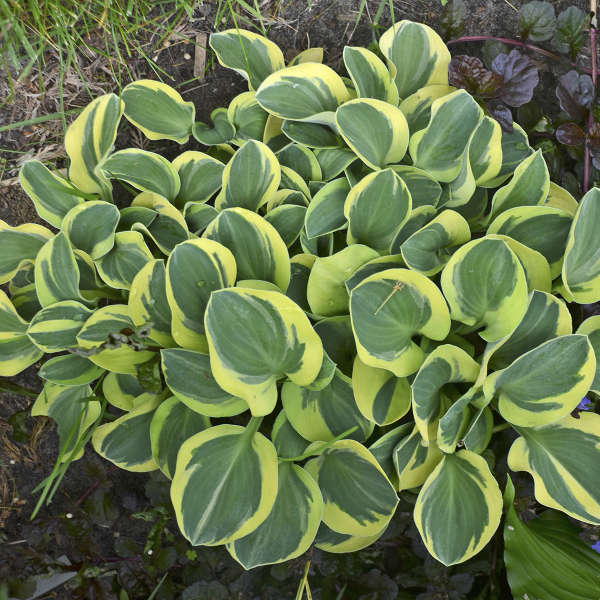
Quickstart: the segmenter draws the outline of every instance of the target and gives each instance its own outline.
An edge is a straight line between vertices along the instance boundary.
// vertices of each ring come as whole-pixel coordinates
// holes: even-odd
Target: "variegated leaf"
[[[114,244],[115,233],[120,216],[117,207],[113,204],[101,201],[88,201],[83,204],[79,204],[73,207],[64,217],[61,228],[63,232],[72,246],[85,252],[94,260],[99,259],[110,251]]]
[[[450,306],[452,318],[474,328],[486,327],[478,334],[485,340],[489,342],[495,341],[510,333],[520,322],[527,308],[527,283],[524,270],[518,258],[504,241],[497,239],[489,239],[484,237],[465,244],[452,256],[442,272],[441,279],[441,287]]]
[[[577,419],[568,415],[556,422],[540,427],[531,428],[519,427],[518,431],[521,436],[512,445],[508,455],[508,465],[514,471],[528,471],[534,479],[536,499],[542,504],[562,511],[575,519],[596,525],[600,524],[600,472],[597,467],[600,454],[600,416],[592,413],[581,412]]]
[[[0,290],[0,376],[10,377],[21,372],[41,358],[44,352],[27,336],[28,323],[20,316],[4,291]]]
[[[479,552],[489,542],[499,525],[502,512],[502,496],[497,482],[484,458],[467,450],[462,450],[454,454],[446,454],[428,478],[420,492],[415,506],[414,517],[416,525],[427,548],[432,555],[446,566],[464,562]]]
[[[325,184],[314,196],[309,205],[305,217],[305,224],[306,234],[309,239],[315,238],[342,229],[347,226],[347,221],[344,212],[344,206],[350,187],[345,178],[338,178]]]
[[[169,139],[184,145],[188,140],[194,123],[195,109],[193,102],[185,102],[179,93],[172,87],[162,82],[148,79],[141,79],[128,84],[121,93],[121,99],[124,103],[124,114],[128,121],[143,132],[146,137],[151,140]]]
[[[77,345],[76,337],[85,322],[91,315],[93,311],[77,301],[67,300],[52,304],[42,309],[34,316],[27,329],[27,336],[42,350],[48,353],[59,352]]]
[[[544,203],[548,194],[550,179],[548,169],[540,149],[537,152],[527,158],[517,166],[510,182],[496,191],[492,199],[490,219],[494,219],[503,212],[516,207],[540,205]]]
[[[66,235],[61,231],[46,243],[40,250],[35,260],[35,282],[36,290],[40,304],[44,307],[63,300],[85,301],[79,290],[80,274],[73,250]]]
[[[92,194],[99,194],[105,201],[112,201],[112,187],[109,180],[99,171],[98,167],[112,150],[116,137],[118,125],[124,109],[124,103],[114,94],[110,93],[97,98],[87,105],[84,109],[68,127],[65,136],[65,149],[70,161],[68,172],[69,180],[81,191]]]
[[[220,211],[227,208],[240,207],[253,211],[257,211],[279,187],[281,175],[279,163],[274,153],[264,143],[253,140],[249,140],[236,152],[223,171],[223,187],[215,203],[215,208]]]
[[[101,412],[101,406],[99,401],[91,399],[92,391],[88,385],[68,386],[61,386],[47,382],[31,408],[31,416],[48,416],[56,422],[59,441],[59,451],[64,461],[71,460],[77,460],[82,457],[84,452],[82,447],[78,452],[74,453],[75,447],[89,428],[98,418]]]
[[[210,358],[208,354],[180,348],[161,349],[162,369],[167,385],[177,398],[192,410],[198,413],[211,417],[227,417],[239,414],[247,410],[248,406],[242,399],[233,396],[223,390],[215,380],[210,367]],[[190,377],[189,373],[194,373],[196,377]]]
[[[237,28],[210,34],[210,46],[214,51],[220,64],[239,73],[248,81],[250,89],[257,89],[264,80],[272,73],[284,68],[285,64],[283,54],[276,44],[264,37],[253,32]]]
[[[0,284],[6,283],[15,277],[19,271],[34,260],[41,249],[48,241],[54,237],[53,233],[45,227],[30,223],[12,227],[0,219],[0,243],[2,250],[0,257]]]
[[[358,97],[378,99],[397,106],[399,99],[398,91],[393,78],[383,62],[372,52],[365,48],[346,46],[343,51],[344,63],[356,90]]]
[[[409,150],[415,166],[425,170],[439,182],[451,182],[458,176],[461,170],[464,155],[468,150],[468,142],[483,117],[483,111],[472,97],[464,90],[458,90],[434,101],[431,108],[431,116],[427,127],[413,134],[410,139]]]
[[[172,316],[170,307],[167,300],[166,283],[166,271],[164,261],[156,260],[148,263],[140,270],[134,278],[131,287],[128,302],[130,316],[133,323],[137,328],[148,327],[147,339],[154,344],[164,347],[174,346],[175,342],[171,336]]]
[[[224,209],[208,226],[202,237],[218,242],[230,250],[234,257],[237,265],[237,279],[253,279],[267,281],[274,283],[284,292],[288,287],[290,276],[290,265],[287,247],[276,229],[262,217],[251,211],[241,208]]]
[[[360,244],[353,244],[330,256],[317,258],[310,272],[307,288],[307,298],[311,311],[315,314],[323,316],[331,316],[348,313],[349,296],[344,282],[361,266],[378,256],[377,252],[371,248]]]
[[[412,405],[415,422],[423,439],[426,444],[436,438],[439,420],[445,408],[441,393],[443,386],[449,383],[470,383],[475,381],[479,375],[480,365],[462,349],[449,344],[443,344],[427,355],[412,384]]]
[[[401,440],[397,442],[392,453],[392,458],[398,484],[398,490],[411,489],[421,486],[426,480],[441,460],[443,455],[434,440],[427,445],[422,438],[416,425],[411,432],[405,431]]]
[[[205,416],[191,410],[174,396],[162,401],[153,415],[150,424],[150,435],[152,454],[161,471],[171,480],[175,472],[177,456],[179,449],[184,442],[194,435],[210,427],[210,420]]]
[[[221,188],[223,171],[225,166],[218,160],[204,153],[195,151],[186,151],[175,158],[172,162],[173,166],[177,171],[180,181],[180,188],[175,203],[180,208],[184,206],[189,202],[207,202],[213,194]]]
[[[167,159],[160,155],[149,151],[131,148],[131,149],[120,150],[108,156],[98,167],[107,177],[124,181],[141,191],[152,192],[160,195],[173,202],[180,191],[180,183],[179,176],[175,168]]]
[[[114,304],[97,309],[84,324],[77,336],[78,347],[90,352],[88,359],[100,367],[113,372],[135,375],[137,366],[153,358],[155,354],[152,350],[138,349],[127,343],[127,335],[134,332],[134,325],[131,319],[129,306],[120,304]]]
[[[425,357],[423,352],[412,339],[417,334],[433,339],[443,340],[448,334],[450,327],[450,315],[445,301],[438,288],[422,274],[405,269],[389,269],[370,276],[352,290],[350,297],[350,311],[359,357],[365,364],[375,367],[387,369],[399,377],[404,377],[417,371]]]
[[[133,280],[137,274],[146,264],[154,259],[144,240],[143,236],[137,231],[122,231],[116,233],[113,248],[95,263],[99,275],[106,284],[113,288],[120,289],[130,289]]]
[[[600,189],[592,188],[583,198],[572,223],[567,242],[562,273],[562,280],[567,290],[577,303],[592,303],[600,300],[600,247],[597,232],[597,226],[600,221]]]
[[[339,105],[349,100],[349,95],[343,80],[330,67],[317,63],[305,63],[282,69],[272,74],[263,81],[257,91],[256,97],[261,106],[270,113],[280,118],[298,121],[304,120],[314,123],[321,123],[325,120],[330,121],[322,114],[334,112]]]
[[[343,103],[336,111],[335,120],[339,132],[348,145],[368,167],[375,170],[384,168],[390,164],[400,162],[405,155],[409,139],[409,132],[405,117],[400,109],[384,101],[368,98],[360,98]]]
[[[277,381],[285,375],[295,384],[302,386],[312,383],[320,372],[323,356],[322,343],[303,311],[291,300],[279,292],[235,288],[213,291],[206,310],[205,325],[208,340],[213,374],[220,387],[231,394],[243,398],[249,405],[253,416],[261,416],[273,412],[277,399]]]
[[[392,70],[400,98],[405,98],[423,87],[435,84],[448,85],[448,65],[450,61],[450,54],[444,42],[434,30],[424,24],[403,20],[395,24],[382,35],[379,41],[380,48]]]
[[[150,428],[153,417],[160,402],[159,396],[153,396],[145,402],[131,411],[113,421],[100,426],[94,432],[92,439],[92,444],[96,452],[122,469],[135,472],[146,472],[156,470],[158,466],[153,457],[150,433]]]
[[[170,255],[166,267],[166,295],[171,314],[171,335],[179,346],[195,350],[207,351],[207,344],[204,323],[204,314],[212,291],[232,286],[235,282],[237,271],[235,259],[229,249],[215,241],[208,239],[195,239],[178,244]]]
[[[194,545],[216,545],[232,542],[249,534],[267,519],[275,503],[278,486],[277,455],[272,443],[256,430],[260,422],[256,418],[245,428],[239,426],[224,424],[209,428],[191,437],[182,445],[178,454],[175,474],[171,486],[171,496],[178,524],[185,537]]]
[[[432,276],[441,271],[450,258],[452,251],[467,242],[471,239],[471,232],[467,221],[458,213],[452,210],[444,210],[435,218],[410,236],[401,246],[401,254],[407,266],[428,276]]]
[[[484,391],[487,398],[498,398],[498,410],[508,422],[521,427],[536,427],[553,423],[571,412],[589,389],[595,376],[596,364],[594,352],[587,336],[578,334],[560,336],[545,342],[515,359],[508,367],[487,377],[484,386]]]
[[[368,419],[380,426],[384,426],[399,420],[410,410],[411,396],[411,389],[407,379],[394,376],[391,372],[366,365],[356,356],[352,373],[352,385],[357,406],[362,414]]]
[[[326,387],[316,391],[311,390],[289,382],[284,383],[281,393],[282,402],[286,417],[292,426],[303,438],[312,442],[317,441],[329,441],[350,429],[356,429],[345,437],[359,441],[365,441],[373,431],[373,426],[359,411],[353,393],[352,381],[337,369],[331,381]]]
[[[260,565],[281,563],[292,559],[304,553],[313,542],[320,524],[323,510],[323,500],[318,485],[306,470],[290,462],[280,462],[278,466],[278,485],[276,498],[268,517],[251,533],[228,544],[227,549],[233,557],[247,570]]]
[[[19,181],[22,187],[34,204],[36,211],[40,217],[55,227],[60,228],[62,220],[70,209],[84,202],[84,193],[78,190],[70,182],[51,171],[47,167],[37,160],[30,160],[25,163],[19,173]]]
[[[355,243],[364,244],[378,251],[383,251],[387,250],[400,227],[406,222],[412,207],[412,201],[410,193],[403,181],[392,169],[385,169],[369,174],[350,190],[344,205],[344,212],[349,224],[347,239],[349,244]]]
[[[600,394],[600,315],[595,315],[584,320],[580,325],[576,333],[588,335],[587,336],[594,351],[596,359],[596,372],[590,388],[595,393]]]
[[[308,463],[307,469],[315,478],[323,495],[324,504],[323,521],[328,527],[337,532],[354,536],[364,537],[376,535],[386,527],[394,513],[398,502],[396,493],[389,480],[371,453],[359,442],[352,440],[340,440],[335,442],[321,453],[316,459]]]

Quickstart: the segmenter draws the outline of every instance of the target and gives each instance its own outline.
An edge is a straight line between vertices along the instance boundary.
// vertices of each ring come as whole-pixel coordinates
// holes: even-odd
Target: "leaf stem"
[[[596,37],[597,31],[597,0],[590,0],[590,10],[591,18],[589,34],[590,38],[590,49],[592,65],[592,78],[594,93],[595,97],[597,89],[597,41]],[[589,190],[590,165],[590,151],[589,140],[586,139],[584,151],[584,165],[583,188],[584,195]],[[587,132],[589,134],[594,124],[593,104],[588,113]]]
[[[309,457],[318,454],[322,452],[332,445],[337,441],[344,438],[352,433],[358,429],[358,426],[354,426],[347,430],[336,436],[332,439],[321,446],[310,449],[304,453],[298,456],[294,457],[287,458],[283,457],[279,457],[279,461],[284,462],[298,462],[304,460]]]
[[[508,38],[484,35],[478,36],[463,36],[446,42],[447,45],[462,43],[484,41],[498,41],[502,43],[527,49],[554,60],[564,60],[561,56],[545,49],[525,42]],[[592,74],[592,70],[586,68],[582,68],[572,61],[569,61],[572,66],[589,74]],[[591,0],[591,2],[596,2],[596,0]]]
[[[492,429],[492,433],[497,433],[501,431],[505,430],[511,427],[511,424],[507,422],[497,425]]]
[[[252,417],[246,426],[246,430],[245,434],[249,437],[253,437],[258,430],[263,421],[263,417]]]

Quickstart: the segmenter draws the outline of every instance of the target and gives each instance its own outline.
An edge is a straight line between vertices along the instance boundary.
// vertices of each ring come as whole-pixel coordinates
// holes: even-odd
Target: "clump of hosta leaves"
[[[67,180],[35,161],[24,165],[20,179],[42,218],[59,232],[38,225],[2,226],[0,276],[10,289],[2,298],[0,373],[11,376],[51,353],[38,372],[46,384],[32,411],[58,420],[62,450],[82,452],[79,442],[92,426],[95,451],[131,472],[159,469],[172,480],[171,495],[180,528],[193,545],[224,545],[245,568],[292,559],[313,545],[328,552],[349,552],[368,546],[382,535],[396,510],[399,490],[415,496],[414,520],[431,555],[449,566],[479,553],[499,527],[504,504],[494,465],[505,458],[486,451],[495,430],[515,430],[507,466],[532,474],[538,503],[587,523],[600,523],[600,416],[589,412],[570,416],[584,395],[600,391],[595,352],[600,353],[600,316],[573,322],[568,304],[600,301],[600,190],[593,189],[579,202],[550,181],[546,164],[517,124],[506,134],[466,91],[448,86],[449,52],[435,32],[423,25],[402,21],[381,36],[381,56],[361,48],[344,49],[345,78],[321,63],[322,50],[309,48],[286,66],[279,47],[254,33],[233,30],[213,35],[210,42],[220,62],[247,77],[250,90],[212,114],[212,124],[194,123],[194,107],[166,84],[145,80],[94,100],[69,127],[65,143],[70,162]],[[185,151],[172,161],[141,149],[112,149],[121,115],[150,138],[187,142],[191,135],[209,149]],[[526,542],[544,544],[545,529],[521,525],[513,510],[506,556]],[[133,191],[131,206],[118,210],[111,200],[115,181]],[[520,565],[559,559],[531,552],[516,561]],[[116,418],[97,426],[106,401]]]

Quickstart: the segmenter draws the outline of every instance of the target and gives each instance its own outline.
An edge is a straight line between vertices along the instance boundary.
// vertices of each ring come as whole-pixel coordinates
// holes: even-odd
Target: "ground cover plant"
[[[597,80],[597,2],[590,0],[588,13],[572,3],[559,11],[549,2],[537,0],[525,3],[517,9],[517,22],[511,38],[488,35],[463,35],[467,17],[467,8],[463,0],[452,0],[447,4],[443,22],[443,32],[451,47],[463,43],[466,51],[453,57],[450,66],[450,83],[471,92],[506,129],[512,125],[514,115],[529,135],[533,147],[541,149],[549,167],[551,179],[560,183],[575,195],[598,182],[599,176],[598,166],[599,130],[597,122],[598,111],[595,95]],[[540,69],[546,73],[548,92],[553,90],[554,94],[547,98],[542,91],[534,96],[534,92],[541,80]],[[591,68],[583,66],[581,59],[589,51]],[[474,43],[480,43],[482,52],[470,53]]]
[[[23,168],[20,180],[41,215],[58,233],[37,225],[2,226],[3,247],[11,248],[1,271],[10,293],[3,298],[4,332],[2,375],[12,375],[52,352],[39,373],[46,384],[32,411],[58,420],[62,453],[45,490],[51,496],[68,462],[78,457],[88,438],[103,457],[132,472],[159,469],[172,480],[171,495],[181,529],[193,544],[222,545],[246,568],[292,559],[314,545],[332,553],[364,548],[382,535],[398,504],[397,491],[416,493],[414,520],[431,555],[446,565],[460,563],[482,550],[498,527],[502,510],[503,457],[489,452],[490,438],[512,427],[518,434],[508,454],[508,467],[533,475],[537,500],[551,510],[527,526],[514,513],[510,480],[506,482],[505,558],[513,593],[549,597],[568,572],[574,590],[592,594],[597,558],[578,538],[561,512],[584,522],[599,523],[598,499],[592,466],[598,458],[598,415],[583,412],[571,417],[586,392],[597,392],[598,322],[566,307],[600,300],[597,226],[600,197],[594,188],[579,202],[550,180],[545,162],[516,123],[507,133],[464,91],[448,86],[449,53],[438,36],[426,26],[401,21],[380,38],[381,56],[357,47],[344,50],[347,80],[322,64],[319,49],[308,50],[286,67],[280,50],[265,38],[237,29],[214,35],[211,44],[221,62],[248,77],[250,89],[213,114],[211,124],[194,123],[194,107],[164,84],[142,80],[92,102],[67,131],[68,181],[34,161]],[[192,135],[211,150],[185,152],[171,162],[149,151],[112,149],[121,113],[150,139],[185,141]],[[550,555],[543,580],[531,577],[536,555],[523,549],[542,545]],[[135,197],[120,210],[113,204],[113,179]],[[574,547],[568,561],[556,548],[567,543]]]

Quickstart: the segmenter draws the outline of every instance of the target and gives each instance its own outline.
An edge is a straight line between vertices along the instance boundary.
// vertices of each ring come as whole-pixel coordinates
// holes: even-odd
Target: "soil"
[[[166,572],[177,574],[159,587],[156,598],[293,598],[307,557],[292,562],[289,566],[258,569],[246,574],[222,549],[195,549],[196,557],[181,537],[173,520],[161,521],[169,503],[166,487],[157,477],[119,471],[87,449],[84,457],[70,467],[53,502],[32,521],[28,518],[38,498],[32,491],[51,470],[57,454],[57,439],[52,421],[26,416],[32,399],[9,393],[0,394],[0,598],[4,581],[25,583],[28,577],[59,569],[79,572],[75,579],[42,597],[47,598],[126,598],[118,593],[125,588],[130,599],[147,598]],[[352,556],[326,556],[315,550],[310,577],[315,598],[412,598],[427,599],[464,598],[481,583],[481,574],[500,561],[495,543],[492,552],[464,569],[446,569],[428,558],[409,523],[409,504],[399,514],[390,534],[372,548]],[[287,59],[309,46],[324,46],[327,64],[339,70],[344,45],[367,46],[392,23],[388,7],[384,9],[377,32],[370,25],[380,0],[368,0],[357,28],[354,24],[363,0],[286,0],[260,2],[270,38],[280,45]],[[0,218],[12,225],[41,221],[14,178],[25,156],[64,166],[60,121],[0,133],[0,177],[4,172],[4,182],[0,183]],[[215,59],[203,78],[194,79],[194,45],[176,40],[159,50],[157,61],[171,79],[164,80],[179,87],[184,99],[194,101],[199,121],[207,121],[211,111],[247,88],[240,75],[219,66]],[[44,74],[46,95],[35,98],[36,82],[34,74],[21,84],[13,103],[0,108],[0,126],[57,111],[60,107],[56,81],[57,61],[50,54]],[[507,0],[465,0],[468,15],[464,35],[483,34],[514,37],[517,17]],[[421,21],[439,30],[442,11],[439,0],[395,0],[395,18]],[[115,89],[98,57],[81,56],[80,67],[94,96]],[[179,28],[191,40],[200,32],[211,34],[215,11],[214,2],[205,2]],[[125,125],[119,136],[117,146],[141,145],[171,157],[185,149],[199,147],[194,141],[183,149],[175,144],[151,143],[133,136]],[[64,100],[66,109],[85,105],[90,99],[74,71],[67,74]],[[11,381],[37,391],[40,387],[35,366]],[[137,78],[155,77],[144,60],[133,58],[128,65]],[[481,44],[452,45],[452,54],[478,53]],[[504,581],[499,589],[480,598],[511,598]],[[574,4],[585,10],[585,0],[575,2],[553,1],[557,11]],[[0,93],[5,92],[3,78],[0,72]],[[554,93],[540,94],[553,102]]]

